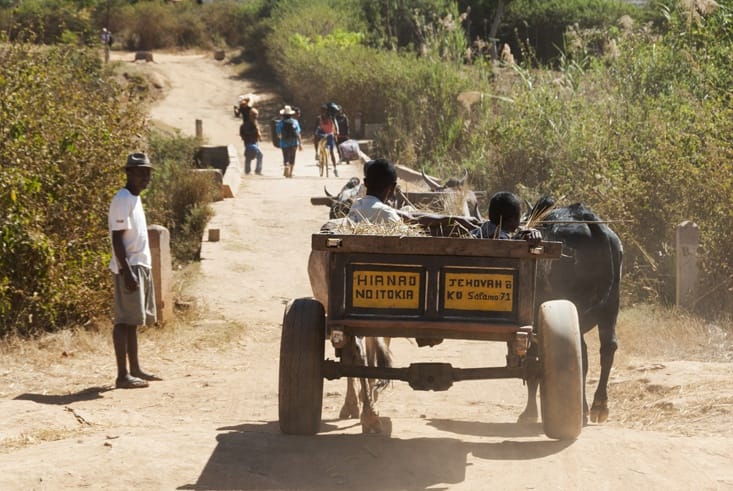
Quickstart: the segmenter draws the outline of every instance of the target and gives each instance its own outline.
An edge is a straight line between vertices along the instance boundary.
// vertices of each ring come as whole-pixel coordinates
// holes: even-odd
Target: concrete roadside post
[[[698,277],[697,252],[699,241],[699,230],[698,225],[690,221],[684,221],[679,224],[676,229],[676,306],[691,310],[694,308],[696,293],[698,286]]]
[[[156,311],[158,324],[162,325],[173,318],[172,268],[172,263],[170,249],[170,237],[169,232],[165,227],[158,225],[149,225],[148,230],[149,245],[152,257],[152,270],[155,293]]]

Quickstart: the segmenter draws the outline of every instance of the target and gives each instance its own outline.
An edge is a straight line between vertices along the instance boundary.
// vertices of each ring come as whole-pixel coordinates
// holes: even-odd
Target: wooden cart
[[[554,300],[535,307],[535,276],[539,261],[560,258],[561,243],[545,241],[539,245],[513,240],[487,240],[454,238],[316,234],[312,236],[312,250],[328,254],[328,306],[324,306],[312,297],[291,300],[285,311],[281,341],[279,384],[279,413],[281,431],[294,434],[314,434],[320,428],[324,378],[357,377],[406,381],[414,390],[447,390],[455,381],[500,378],[540,379],[540,396],[544,431],[550,438],[571,439],[579,436],[582,426],[582,395],[581,340],[575,306],[570,301]],[[340,361],[324,359],[325,340],[329,339],[335,347],[344,336],[379,336],[416,338],[422,340],[463,339],[502,342],[507,346],[506,364],[502,367],[458,368],[446,363],[416,363],[393,368],[344,365]]]

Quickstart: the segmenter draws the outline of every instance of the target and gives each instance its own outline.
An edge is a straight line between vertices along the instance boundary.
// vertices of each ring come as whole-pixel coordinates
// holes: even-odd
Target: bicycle
[[[322,178],[325,170],[326,177],[328,177],[329,158],[327,146],[327,138],[324,137],[319,140],[318,145],[318,150],[317,154],[318,158],[319,174]]]
[[[335,177],[338,177],[338,173],[336,168],[336,164],[335,160],[331,158],[331,152],[328,148],[327,141],[328,143],[328,138],[324,136],[319,140],[318,145],[318,151],[317,155],[318,159],[319,173],[322,178],[325,169],[326,178],[329,176],[329,160],[333,160],[333,172]]]

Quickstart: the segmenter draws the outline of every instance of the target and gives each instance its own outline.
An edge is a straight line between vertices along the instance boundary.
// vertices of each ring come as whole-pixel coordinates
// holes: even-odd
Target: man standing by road
[[[119,388],[140,388],[148,386],[148,381],[161,380],[159,377],[145,373],[140,368],[138,356],[137,325],[152,325],[156,320],[156,311],[152,271],[152,257],[149,246],[146,219],[141,200],[140,193],[149,185],[152,172],[152,166],[147,155],[143,153],[130,153],[127,158],[125,168],[127,179],[125,187],[119,190],[112,200],[109,211],[108,222],[113,251],[109,267],[114,275],[114,317],[113,340],[118,372],[115,386]],[[129,358],[129,373],[126,365]]]

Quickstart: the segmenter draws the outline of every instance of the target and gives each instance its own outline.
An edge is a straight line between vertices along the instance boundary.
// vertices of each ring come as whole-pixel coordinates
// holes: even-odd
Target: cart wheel
[[[281,431],[286,434],[312,435],[318,432],[321,422],[323,391],[322,363],[324,358],[325,330],[325,313],[322,304],[311,298],[292,299],[285,308],[281,340],[279,374],[279,422]]]
[[[578,317],[575,305],[568,300],[554,300],[542,304],[539,309],[538,318],[538,326],[540,349],[540,358],[543,368],[540,390],[541,409],[544,432],[547,436],[554,439],[574,439],[581,433],[583,408],[582,399],[582,375],[581,342]]]

